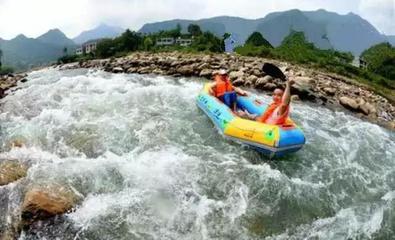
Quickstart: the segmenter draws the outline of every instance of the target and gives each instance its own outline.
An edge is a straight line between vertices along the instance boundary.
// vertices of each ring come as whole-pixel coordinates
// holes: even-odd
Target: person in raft
[[[235,112],[236,112],[237,94],[244,96],[248,95],[247,94],[247,93],[239,88],[235,87],[232,85],[226,70],[222,69],[218,71],[218,72],[214,77],[214,83],[212,83],[209,89],[209,93],[214,96],[216,97],[231,109]]]
[[[246,110],[237,112],[239,116],[245,118],[268,124],[281,125],[285,123],[288,117],[291,99],[291,94],[290,90],[292,85],[296,82],[293,80],[288,79],[286,83],[286,87],[284,91],[282,89],[276,88],[273,93],[273,102],[268,106],[266,110],[261,116],[257,116],[253,114],[248,113]],[[258,100],[257,102],[261,104]]]

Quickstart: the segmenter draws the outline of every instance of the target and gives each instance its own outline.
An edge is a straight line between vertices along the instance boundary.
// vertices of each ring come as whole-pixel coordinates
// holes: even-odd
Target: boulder
[[[291,97],[291,101],[300,101],[300,99],[298,95],[292,95]]]
[[[255,87],[259,89],[262,89],[265,84],[269,82],[268,81],[267,78],[263,77],[262,78],[258,78],[255,82]]]
[[[120,73],[124,72],[123,68],[121,67],[114,67],[112,70],[113,73]]]
[[[229,77],[231,80],[235,80],[239,78],[244,78],[245,73],[242,71],[233,71],[229,73]]]
[[[277,88],[277,85],[273,83],[267,82],[269,83],[266,83],[263,87],[264,90],[268,90],[271,91]]]
[[[6,185],[17,180],[22,178],[26,176],[27,174],[28,167],[24,164],[16,160],[0,160],[0,171],[0,186]]]
[[[258,77],[263,76],[262,72],[258,69],[254,69],[252,72],[252,74]]]
[[[47,186],[33,186],[26,192],[24,200],[22,205],[21,214],[23,225],[29,225],[34,222],[38,220],[42,220],[69,212],[74,208],[80,199],[70,188],[56,184],[52,184]]]
[[[374,114],[378,112],[377,111],[375,107],[373,106],[375,105],[373,105],[368,102],[364,102],[364,103],[359,105],[360,110],[366,115]]]
[[[344,97],[340,97],[339,100],[340,104],[347,108],[351,110],[356,111],[359,109],[359,105],[357,101],[354,99],[349,97],[343,96]]]
[[[246,84],[245,80],[243,78],[239,78],[233,81],[232,82],[233,85],[236,86],[242,86]]]
[[[256,81],[256,80],[259,78],[254,75],[251,75],[247,77],[246,82],[250,85],[254,85]]]
[[[323,89],[324,92],[330,96],[334,96],[336,93],[336,89],[335,88],[327,87]]]
[[[185,65],[181,66],[177,68],[177,72],[181,74],[182,75],[186,76],[190,76],[193,75],[194,71],[193,66],[189,65]]]
[[[200,77],[211,78],[213,71],[210,69],[206,68],[206,69],[201,70],[199,74]]]

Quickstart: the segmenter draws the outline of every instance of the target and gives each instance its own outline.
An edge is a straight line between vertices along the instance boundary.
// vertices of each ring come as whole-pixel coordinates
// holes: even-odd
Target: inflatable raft
[[[241,118],[234,114],[228,107],[215,97],[210,95],[208,92],[209,84],[206,84],[203,89],[199,94],[197,98],[197,105],[208,115],[215,125],[225,136],[248,145],[267,155],[272,158],[282,156],[289,153],[295,152],[302,148],[305,142],[305,136],[299,127],[289,118],[287,119],[286,123],[280,126],[267,124]],[[265,110],[267,105],[261,104],[253,97],[246,97],[238,96],[237,101],[238,108],[245,109],[249,112],[254,114],[261,115]]]

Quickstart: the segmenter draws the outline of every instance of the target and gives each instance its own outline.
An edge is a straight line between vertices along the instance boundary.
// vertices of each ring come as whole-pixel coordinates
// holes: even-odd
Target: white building
[[[76,49],[76,55],[86,54],[93,53],[96,51],[98,42],[102,39],[97,39],[95,40],[91,40],[82,44],[82,46]]]
[[[165,46],[174,45],[175,43],[175,39],[173,38],[161,38],[156,41],[156,45],[161,46]]]
[[[178,39],[177,37],[176,44],[177,44],[181,46],[190,46],[192,43],[192,39],[183,39],[179,37]]]

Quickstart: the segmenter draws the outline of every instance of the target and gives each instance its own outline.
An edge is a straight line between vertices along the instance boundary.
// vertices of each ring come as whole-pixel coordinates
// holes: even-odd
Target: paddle
[[[262,71],[268,75],[269,75],[275,78],[278,78],[285,81],[286,79],[286,77],[282,71],[276,66],[270,63],[264,63],[262,67]]]
[[[268,75],[272,76],[271,77],[280,79],[284,81],[288,80],[287,79],[287,78],[281,70],[276,66],[270,63],[264,63],[262,67],[262,71]],[[305,87],[300,86],[299,88],[306,92],[307,93],[306,97],[309,98],[313,99],[315,98],[315,94],[309,89]],[[322,100],[325,101],[327,100]]]

